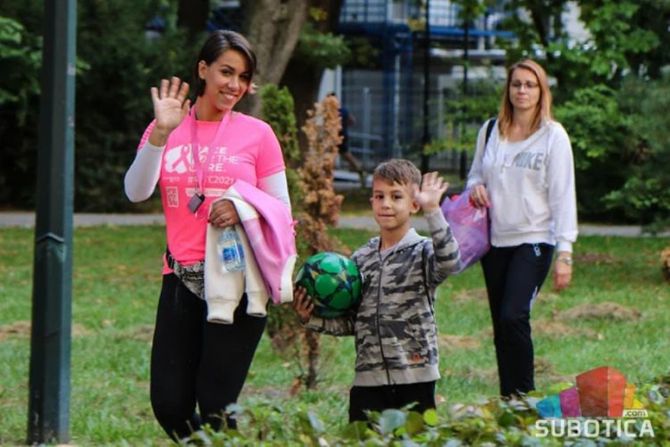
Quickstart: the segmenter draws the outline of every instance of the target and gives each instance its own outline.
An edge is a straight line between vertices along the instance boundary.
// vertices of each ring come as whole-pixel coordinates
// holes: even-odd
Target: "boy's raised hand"
[[[294,289],[294,295],[292,305],[302,323],[307,323],[310,318],[314,308],[314,304],[312,300],[308,297],[306,290],[302,287],[296,286]]]
[[[423,178],[421,188],[415,185],[414,190],[414,199],[420,206],[424,212],[431,212],[438,208],[440,204],[440,200],[445,192],[447,191],[449,184],[442,179],[437,172],[431,172],[423,175]]]

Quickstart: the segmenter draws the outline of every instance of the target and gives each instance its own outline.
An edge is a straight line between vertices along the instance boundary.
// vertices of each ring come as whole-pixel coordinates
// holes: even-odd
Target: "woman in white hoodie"
[[[509,69],[499,113],[487,142],[486,133],[488,122],[483,125],[478,136],[477,149],[466,185],[471,189],[471,200],[477,207],[488,207],[491,220],[491,249],[482,260],[493,325],[501,395],[506,396],[526,393],[534,389],[534,357],[530,323],[530,308],[550,269],[554,251],[556,255],[553,278],[555,288],[560,291],[570,284],[572,273],[572,246],[577,236],[576,200],[573,156],[569,138],[563,127],[552,119],[551,108],[552,99],[546,73],[537,62],[527,59],[512,65]]]

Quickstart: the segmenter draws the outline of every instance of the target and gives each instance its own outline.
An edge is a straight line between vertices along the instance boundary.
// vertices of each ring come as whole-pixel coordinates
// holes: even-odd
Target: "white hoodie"
[[[500,247],[514,246],[526,243],[547,243],[556,246],[557,251],[572,251],[572,244],[578,238],[574,166],[571,145],[566,130],[556,121],[546,121],[536,132],[523,141],[511,142],[500,139],[497,121],[484,151],[486,123],[480,129],[477,141],[477,148],[467,182],[468,189],[480,183],[486,186],[491,204],[490,212],[491,224],[491,245]]]

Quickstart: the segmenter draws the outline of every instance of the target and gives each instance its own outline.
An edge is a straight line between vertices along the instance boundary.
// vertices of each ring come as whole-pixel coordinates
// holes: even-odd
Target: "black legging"
[[[199,428],[202,423],[208,423],[216,430],[220,429],[226,406],[236,401],[241,391],[252,360],[266,323],[266,318],[253,317],[246,314],[247,296],[243,297],[234,315],[234,325],[206,323],[206,303],[188,290],[174,274],[164,275],[157,313],[151,360],[151,400],[154,413],[161,426],[175,440],[183,438]],[[235,420],[226,416],[226,425],[235,429]],[[201,414],[196,413],[196,402]]]
[[[514,247],[492,247],[482,260],[482,264],[487,290],[494,332],[494,339],[500,384],[500,392],[503,397],[534,390],[534,354],[531,336],[530,315],[531,302],[539,291],[550,268],[554,247],[547,244],[524,244]]]

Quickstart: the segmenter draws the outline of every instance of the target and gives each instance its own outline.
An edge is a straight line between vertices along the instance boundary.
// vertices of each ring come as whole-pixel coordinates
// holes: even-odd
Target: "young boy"
[[[439,207],[439,200],[449,186],[435,172],[427,174],[422,179],[420,171],[408,160],[394,159],[378,165],[373,174],[373,193],[370,200],[375,219],[380,229],[380,236],[372,239],[352,255],[363,278],[362,301],[353,316],[331,319],[323,319],[312,315],[313,305],[303,288],[296,288],[293,306],[303,322],[311,329],[333,335],[355,335],[356,351],[355,379],[350,392],[349,421],[367,420],[365,411],[381,411],[388,408],[400,408],[413,403],[413,410],[421,412],[435,407],[435,383],[439,379],[437,333],[433,304],[436,287],[453,271],[457,269],[460,257],[458,245]],[[419,209],[423,210],[432,238],[421,237],[410,225],[410,219]]]

